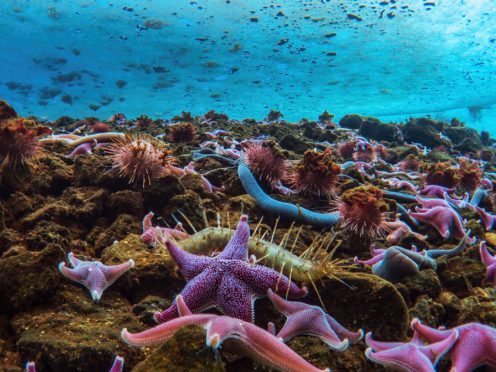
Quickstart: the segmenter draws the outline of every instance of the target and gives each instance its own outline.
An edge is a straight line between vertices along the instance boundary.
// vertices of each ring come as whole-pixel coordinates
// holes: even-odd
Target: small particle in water
[[[118,37],[122,40],[127,40],[128,38],[129,37],[125,36],[122,35]]]
[[[95,104],[91,104],[88,106],[91,110],[96,111],[100,108],[100,105]]]
[[[82,53],[77,49],[75,48],[73,49],[72,50],[72,54],[76,56],[78,56]]]
[[[132,12],[134,9],[131,7],[124,6],[123,9],[124,10],[130,12]]]
[[[324,35],[324,37],[329,38],[335,37],[337,34],[334,32],[330,33],[328,33]]]
[[[73,100],[71,95],[67,94],[66,94],[62,96],[61,97],[62,102],[72,105],[73,104]]]
[[[250,22],[255,23],[259,22],[258,21],[258,18],[256,17],[251,17],[250,20]]]
[[[347,16],[348,18],[354,20],[360,21],[364,20],[360,17],[354,14],[351,13],[347,14]]]
[[[279,41],[277,44],[278,45],[283,45],[285,44],[290,40],[286,38],[280,40]]]

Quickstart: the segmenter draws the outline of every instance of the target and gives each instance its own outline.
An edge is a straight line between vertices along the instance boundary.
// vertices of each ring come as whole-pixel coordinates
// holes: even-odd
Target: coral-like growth
[[[92,132],[97,133],[102,133],[109,132],[110,130],[109,126],[106,123],[102,122],[97,122],[93,124],[92,128]]]
[[[170,125],[168,137],[171,142],[189,142],[193,141],[196,135],[196,128],[190,123],[182,123],[180,124]]]
[[[332,128],[336,128],[337,125],[333,122],[334,115],[329,113],[327,112],[329,111],[325,111],[321,114],[320,114],[318,118],[320,123],[321,123],[326,127]]]
[[[206,120],[213,121],[226,121],[228,120],[228,116],[227,115],[222,113],[218,113],[213,110],[209,110],[204,116]]]
[[[253,174],[261,180],[265,180],[272,186],[276,184],[287,175],[287,162],[284,157],[283,150],[279,147],[275,141],[270,140],[263,142],[249,142],[245,145],[243,159],[245,163],[250,169]]]
[[[459,179],[460,186],[465,190],[469,191],[473,191],[479,186],[483,172],[477,163],[471,161],[460,157],[459,162],[459,167],[458,171]]]
[[[107,148],[107,153],[111,156],[113,163],[113,168],[120,176],[128,178],[130,183],[137,183],[141,182],[143,186],[151,183],[151,181],[169,173],[168,165],[172,163],[173,159],[170,155],[170,150],[167,149],[163,143],[147,136],[139,136],[127,135],[124,139],[117,141]]]
[[[267,115],[267,116],[265,119],[266,121],[271,122],[279,120],[283,115],[282,113],[276,110],[271,110]]]
[[[6,102],[2,100],[0,100],[0,121],[18,117],[17,116],[17,112]]]
[[[290,173],[287,178],[288,183],[292,186],[294,190],[302,194],[320,196],[329,196],[335,193],[339,174],[341,169],[339,165],[332,162],[332,153],[331,148],[327,148],[325,151],[321,152],[314,150],[307,150],[303,158]]]
[[[40,154],[41,146],[38,141],[38,137],[44,134],[51,134],[51,129],[45,126],[39,126],[36,122],[22,118],[16,118],[12,119],[0,121],[0,163],[4,165],[15,166],[19,164],[26,164],[30,161],[35,159]]]
[[[146,128],[150,127],[153,123],[153,120],[146,115],[142,115],[135,119],[135,123],[138,127],[142,128]]]
[[[365,141],[359,141],[356,145],[352,156],[355,161],[373,162],[376,161],[377,157],[374,146],[370,143]]]
[[[397,164],[398,168],[402,171],[409,172],[417,172],[422,164],[422,161],[418,159],[418,157],[417,156],[413,154],[409,154],[406,158],[402,160]]]
[[[351,159],[353,156],[354,150],[357,143],[358,142],[354,140],[350,140],[352,141],[349,141],[338,144],[337,149],[337,154],[345,159]]]
[[[341,200],[338,204],[338,209],[341,215],[341,224],[344,230],[354,235],[374,237],[381,236],[386,230],[384,213],[388,211],[388,207],[382,198],[384,193],[377,188],[372,186],[361,186],[346,191],[342,195]]]
[[[459,183],[458,169],[452,166],[452,164],[448,161],[444,162],[438,162],[435,164],[428,164],[423,167],[426,174],[424,180],[426,184],[431,185],[437,185],[447,187],[449,188],[454,187]]]
[[[182,111],[181,115],[177,115],[173,117],[172,117],[171,121],[174,122],[182,122],[186,121],[189,122],[193,120],[193,118],[191,114],[191,112]]]

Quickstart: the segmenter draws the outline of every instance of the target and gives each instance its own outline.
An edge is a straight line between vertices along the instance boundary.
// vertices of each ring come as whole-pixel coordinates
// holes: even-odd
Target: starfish
[[[445,338],[450,332],[457,331],[459,335],[458,339],[454,345],[450,352],[452,366],[450,371],[454,372],[468,372],[482,365],[487,365],[496,368],[496,328],[478,323],[470,323],[455,327],[451,330],[443,330],[431,328],[423,324],[416,318],[411,321],[412,329],[429,342],[437,342],[441,339]]]
[[[68,255],[68,259],[73,268],[66,267],[64,262],[59,262],[58,267],[59,270],[66,278],[81,283],[89,290],[93,301],[99,301],[102,295],[104,290],[108,287],[127,271],[134,266],[134,262],[131,258],[128,262],[122,264],[110,266],[105,265],[98,261],[85,261],[77,259],[71,251]]]
[[[451,193],[455,191],[455,188],[449,188],[437,185],[428,185],[420,191],[420,194],[426,196],[432,196],[440,198],[443,198],[444,193]]]
[[[370,331],[366,336],[366,342],[369,347],[366,349],[365,354],[368,359],[396,370],[410,372],[435,372],[435,366],[442,357],[453,345],[457,341],[458,335],[458,331],[454,330],[448,332],[441,338],[428,345],[424,345],[418,334],[415,333],[411,341],[407,343],[397,342],[382,342],[373,340]]]
[[[124,363],[124,359],[117,355],[112,366],[109,372],[122,372]],[[36,372],[36,367],[35,362],[27,362],[26,367],[26,372]]]
[[[481,259],[486,268],[486,272],[484,282],[483,280],[483,285],[487,283],[491,284],[496,287],[496,257],[493,255],[491,255],[486,247],[486,242],[482,241],[480,244],[480,253]]]
[[[227,316],[222,316],[211,314],[192,314],[181,295],[178,295],[175,300],[181,317],[173,319],[142,332],[135,334],[131,334],[125,328],[121,332],[121,337],[127,344],[140,347],[158,345],[170,339],[182,326],[193,325],[203,327],[206,331],[206,346],[213,348],[216,353],[225,341],[229,341],[243,354],[262,364],[279,370],[296,372],[300,371],[317,372],[329,371],[329,369],[321,370],[310,364],[272,334],[249,322]]]
[[[496,215],[487,212],[483,209],[477,206],[475,208],[480,216],[484,224],[486,231],[492,231],[493,229],[496,225]]]
[[[186,232],[184,230],[181,223],[178,223],[173,229],[169,228],[161,227],[152,225],[152,219],[155,213],[151,212],[144,217],[142,224],[143,228],[143,232],[141,238],[144,243],[149,246],[155,246],[157,242],[163,242],[167,239],[171,237],[177,240],[182,240],[188,238],[190,235]]]
[[[279,293],[296,298],[306,296],[307,288],[300,288],[285,276],[274,270],[264,266],[254,264],[253,257],[248,260],[248,243],[250,232],[247,215],[242,215],[233,235],[224,249],[217,257],[200,256],[188,253],[169,240],[165,244],[171,256],[188,282],[186,286],[181,293],[189,307],[196,313],[214,307],[224,314],[247,321],[253,321],[254,313],[253,307],[255,299],[265,296],[269,288]],[[157,322],[163,322],[179,316],[177,304],[173,303],[170,307],[161,313],[157,312],[154,317]]]
[[[411,217],[432,225],[440,234],[444,239],[449,238],[452,231],[454,236],[461,239],[466,235],[463,225],[463,222],[458,213],[451,208],[441,206],[437,206],[430,209],[421,208],[415,212],[410,212]]]
[[[363,331],[351,332],[344,327],[332,317],[324,312],[322,308],[301,302],[288,301],[275,294],[270,288],[267,294],[269,299],[279,312],[283,313],[287,318],[286,323],[276,336],[284,342],[298,335],[305,335],[316,336],[333,349],[340,351],[346,350],[349,345],[349,340],[356,342],[360,340],[363,335]],[[272,330],[273,325],[269,326]]]
[[[191,162],[183,168],[179,168],[172,165],[167,165],[168,170],[177,177],[182,177],[188,174],[199,174],[202,180],[202,183],[205,191],[209,193],[218,192],[222,192],[226,189],[223,187],[218,187],[213,185],[209,182],[207,178],[197,172],[194,167],[193,162]]]
[[[97,145],[97,141],[95,138],[92,142],[88,143],[83,143],[79,145],[69,154],[65,157],[70,158],[77,156],[75,155],[80,155],[91,154],[92,152],[92,148],[93,148]]]
[[[427,239],[427,236],[422,235],[415,232],[404,222],[397,219],[394,221],[387,221],[382,224],[388,230],[390,230],[390,232],[386,239],[389,243],[396,244],[405,238],[411,235],[417,239],[423,241]]]
[[[408,181],[397,179],[399,178],[391,178],[386,181],[389,183],[390,187],[391,186],[398,189],[406,188],[411,191],[415,193],[419,192],[418,191],[418,188],[410,182]]]

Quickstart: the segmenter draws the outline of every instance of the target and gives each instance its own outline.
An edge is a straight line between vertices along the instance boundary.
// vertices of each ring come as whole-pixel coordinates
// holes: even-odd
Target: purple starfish
[[[426,209],[422,208],[417,210],[417,212],[410,212],[411,217],[412,217],[423,222],[431,224],[440,234],[444,239],[449,238],[451,234],[460,239],[466,235],[462,220],[458,213],[451,208],[441,206],[437,206],[430,209]]]
[[[178,223],[173,229],[169,228],[161,227],[152,225],[152,221],[154,214],[153,212],[149,212],[143,219],[142,225],[143,227],[143,232],[141,236],[142,241],[147,245],[154,247],[157,242],[163,242],[170,237],[171,237],[177,240],[182,240],[188,238],[190,235],[183,230],[182,224]]]
[[[496,225],[496,215],[487,212],[483,209],[477,206],[475,208],[480,216],[484,224],[486,231],[492,231],[493,229]]]
[[[131,258],[128,262],[122,264],[110,266],[105,265],[98,261],[83,261],[75,258],[71,251],[68,255],[68,259],[73,268],[66,267],[64,262],[59,262],[58,267],[59,271],[67,278],[80,283],[90,290],[91,297],[95,301],[99,301],[102,295],[104,290],[108,287],[127,271],[134,266],[134,262]]]
[[[88,143],[83,143],[79,145],[69,154],[65,157],[70,158],[77,156],[75,155],[80,155],[91,154],[92,152],[92,148],[94,148],[97,144],[97,142],[95,138],[92,142]]]
[[[432,196],[440,198],[443,198],[443,196],[445,192],[449,194],[455,191],[455,188],[449,188],[437,185],[427,185],[427,186],[423,188],[420,192],[421,195],[428,196]]]
[[[143,347],[158,345],[170,339],[182,326],[193,325],[203,327],[206,331],[206,345],[213,348],[217,352],[226,340],[231,341],[241,353],[264,365],[284,371],[303,371],[307,372],[329,371],[329,369],[323,370],[317,368],[310,364],[272,334],[249,322],[230,317],[211,314],[192,314],[181,295],[178,295],[175,301],[179,309],[180,317],[168,321],[145,331],[135,334],[131,334],[126,329],[122,329],[121,336],[123,341],[130,345]]]
[[[332,317],[324,312],[322,308],[301,302],[288,301],[275,294],[270,288],[267,294],[269,299],[279,312],[283,313],[287,318],[286,323],[276,336],[285,342],[297,335],[308,335],[318,337],[331,348],[340,351],[346,350],[349,345],[349,341],[356,342],[360,340],[363,335],[363,331],[351,332],[344,327]],[[269,328],[273,328],[272,324]]]
[[[399,178],[391,178],[386,181],[389,183],[390,187],[391,186],[398,189],[406,188],[411,191],[415,193],[419,192],[418,191],[418,188],[410,182],[408,181],[397,179]]]
[[[455,327],[451,330],[442,330],[428,327],[415,318],[412,322],[412,329],[429,342],[437,342],[443,339],[453,331],[457,331],[459,335],[458,339],[451,350],[450,354],[452,366],[450,371],[463,372],[468,372],[479,366],[486,365],[496,368],[496,329],[492,327],[478,323],[470,323]]]
[[[122,372],[124,363],[124,359],[117,355],[112,366],[109,372]],[[27,362],[26,367],[26,372],[36,372],[36,369],[35,362]]]
[[[195,312],[199,312],[215,307],[224,314],[247,321],[253,321],[254,313],[253,307],[255,299],[266,296],[267,290],[270,288],[278,293],[297,298],[305,296],[307,292],[306,288],[301,289],[285,276],[272,269],[256,264],[248,260],[248,243],[250,232],[247,215],[243,215],[240,219],[238,226],[222,253],[215,257],[199,256],[186,252],[172,242],[167,240],[166,244],[171,256],[188,282],[186,286],[181,292],[187,305]],[[155,313],[154,317],[157,322],[162,322],[178,317],[177,303],[173,303],[170,307],[162,312]]]
[[[496,287],[496,257],[490,254],[486,246],[486,242],[483,240],[480,244],[480,253],[481,259],[486,268],[486,273],[484,281],[483,280],[483,285],[487,283],[491,284]]]
[[[366,336],[366,342],[369,347],[365,352],[367,359],[386,366],[396,370],[408,372],[435,372],[434,367],[446,352],[451,348],[458,338],[458,332],[455,330],[448,332],[441,338],[428,345],[424,345],[418,334],[415,333],[411,341],[407,343],[397,342],[382,342],[373,340],[370,331]]]

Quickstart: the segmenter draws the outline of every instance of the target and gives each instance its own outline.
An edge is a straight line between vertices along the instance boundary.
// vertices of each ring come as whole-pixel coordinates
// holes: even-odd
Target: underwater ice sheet
[[[61,115],[109,117],[113,113],[122,112],[131,117],[145,114],[155,117],[170,117],[184,110],[199,116],[212,108],[239,120],[245,117],[263,118],[270,109],[279,109],[287,120],[298,120],[303,117],[314,119],[324,110],[341,115],[355,113],[377,116],[384,120],[401,120],[411,115],[429,114],[449,121],[455,115],[471,126],[496,132],[493,122],[496,110],[496,2],[492,0],[303,1],[221,0],[198,1],[168,0],[131,1],[77,0],[73,1],[41,0],[2,0],[0,4],[0,96],[8,101],[23,115],[34,115],[54,119]]]

